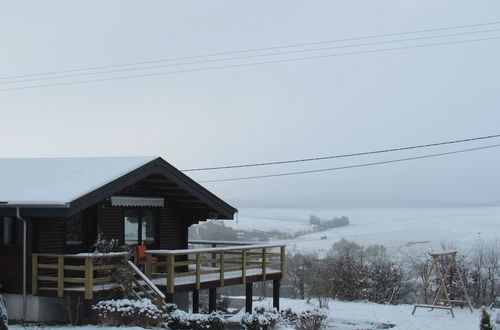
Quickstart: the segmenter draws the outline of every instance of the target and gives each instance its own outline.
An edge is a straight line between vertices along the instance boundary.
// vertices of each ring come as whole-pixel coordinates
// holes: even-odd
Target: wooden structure
[[[468,306],[471,312],[473,312],[469,297],[465,286],[461,272],[456,261],[457,251],[442,251],[444,252],[433,253],[429,253],[433,260],[431,267],[425,277],[424,282],[411,314],[414,315],[417,308],[440,309],[449,310],[453,318],[454,317],[453,306],[457,304]],[[463,300],[454,299],[450,299],[446,283],[447,274],[454,274],[458,277],[463,296]],[[423,304],[422,301],[428,288],[434,271],[439,282],[439,286],[432,304]],[[443,264],[448,265],[443,268]]]
[[[188,229],[190,225],[209,219],[232,219],[237,210],[201,186],[161,158],[143,157],[119,157],[113,158],[9,159],[0,159],[0,257],[0,280],[2,293],[38,295],[60,297],[70,294],[80,294],[87,300],[98,298],[101,291],[113,284],[109,274],[122,260],[124,255],[116,254],[110,257],[117,262],[103,264],[99,262],[101,256],[88,253],[99,233],[107,240],[115,239],[119,245],[145,245],[149,251],[145,266],[151,276],[151,283],[163,277],[162,288],[166,297],[174,293],[195,290],[208,288],[215,300],[215,287],[237,283],[250,283],[257,280],[279,280],[283,275],[284,248],[271,246],[257,248],[249,247],[237,250],[213,247],[193,253],[188,248]],[[180,285],[181,278],[189,278],[181,272],[190,273],[199,280],[192,285]],[[215,273],[215,269],[206,269],[207,262],[217,268],[218,282],[205,281],[207,275]],[[240,274],[238,281],[228,277],[232,272],[233,264],[238,262]],[[138,272],[138,284],[145,285],[146,281]],[[151,256],[158,258],[156,267],[152,262]],[[280,270],[279,275],[272,271],[273,267]],[[261,274],[252,274],[258,267]],[[23,252],[27,258],[23,264]],[[206,255],[215,257],[206,260]],[[270,262],[276,257],[279,262]],[[23,282],[23,272],[27,278]],[[175,279],[168,283],[167,278]]]
[[[154,301],[160,299],[173,303],[173,294],[181,292],[193,292],[193,312],[199,312],[199,290],[205,289],[212,290],[209,299],[215,299],[215,288],[231,285],[247,284],[247,311],[252,312],[252,282],[273,280],[273,306],[279,309],[279,298],[280,282],[285,272],[285,245],[275,245],[257,244],[255,245],[240,245],[231,247],[172,250],[148,250],[145,266],[145,274],[132,263],[129,264],[137,276],[135,284],[138,289]],[[79,294],[90,300],[97,298],[115,285],[114,279],[111,275],[114,270],[123,265],[123,259],[127,257],[127,253],[97,254],[84,253],[63,255],[51,254],[32,254],[32,295],[46,294],[61,297],[70,294]],[[203,241],[211,244],[217,245],[218,241]],[[216,309],[213,301],[209,309]],[[162,293],[150,296],[151,292]],[[224,246],[230,242],[223,242]]]
[[[229,247],[175,250],[147,250],[146,274],[157,285],[167,293],[167,300],[171,301],[173,293],[189,291],[193,291],[193,310],[198,311],[198,290],[205,289],[213,290],[218,287],[229,285],[246,284],[247,303],[246,308],[247,312],[252,312],[252,283],[258,281],[273,280],[273,305],[279,310],[279,296],[280,282],[285,272],[285,245],[242,245],[234,247]],[[158,261],[153,264],[151,260],[156,257]],[[208,299],[215,299],[213,292]],[[204,242],[208,244],[217,244],[217,242]],[[215,306],[213,304],[209,309],[213,310]]]

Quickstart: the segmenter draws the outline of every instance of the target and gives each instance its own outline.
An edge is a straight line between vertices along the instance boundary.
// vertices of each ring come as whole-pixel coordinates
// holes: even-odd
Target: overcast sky
[[[110,156],[159,155],[180,169],[323,156],[458,139],[500,133],[500,39],[484,41],[270,64],[41,88],[0,91],[1,138],[0,157]],[[500,21],[500,2],[496,1],[249,1],[120,1],[3,1],[0,7],[0,77],[206,54],[471,24]],[[459,202],[500,200],[500,148],[416,161],[363,168],[260,180],[206,183],[207,188],[229,200],[280,201],[352,199],[362,205],[366,201],[379,198],[422,199]],[[364,157],[268,168],[199,173],[191,175],[198,180],[316,169],[407,157],[489,144],[500,143],[500,138],[488,141],[372,157]],[[486,33],[362,48],[350,48],[320,52],[327,54],[500,36],[500,30]],[[473,28],[403,36],[395,39],[462,32],[500,29],[500,24]],[[265,57],[240,61],[197,65],[190,68],[263,61]],[[0,89],[55,82],[43,80],[16,84],[0,84]],[[149,73],[183,69],[182,67],[145,70]],[[61,82],[98,78],[85,76],[56,81]],[[355,42],[391,40],[396,38],[382,38]],[[306,53],[292,56],[318,55]]]

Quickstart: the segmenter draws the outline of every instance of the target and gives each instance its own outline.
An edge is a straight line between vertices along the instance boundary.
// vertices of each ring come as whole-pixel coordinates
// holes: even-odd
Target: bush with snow
[[[318,309],[310,310],[306,310],[299,313],[294,312],[289,308],[281,312],[282,323],[288,327],[292,327],[295,329],[303,330],[316,329],[320,329],[323,322],[327,317],[326,313],[322,310]]]
[[[158,325],[161,319],[162,311],[155,306],[149,299],[136,300],[126,299],[121,299],[117,300],[107,300],[101,301],[91,307],[98,311],[99,319],[102,324],[113,326],[130,325],[144,327],[152,327]]]
[[[256,307],[253,314],[247,313],[242,317],[241,322],[243,328],[251,330],[265,330],[274,328],[279,322],[281,318],[279,312],[275,309],[270,309],[266,307]]]
[[[194,314],[175,309],[175,310],[168,312],[166,318],[166,322],[168,327],[174,329],[191,329],[195,330],[208,329],[220,330],[225,329],[226,321],[223,316],[221,312],[213,312],[210,314]]]

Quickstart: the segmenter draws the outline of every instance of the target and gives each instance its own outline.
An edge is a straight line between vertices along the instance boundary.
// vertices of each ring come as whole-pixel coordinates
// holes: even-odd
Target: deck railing
[[[259,245],[255,244],[229,247],[176,250],[146,250],[146,275],[150,278],[165,278],[158,284],[166,286],[166,292],[170,294],[175,292],[175,285],[194,284],[197,290],[201,289],[201,282],[218,280],[220,286],[224,286],[225,280],[236,277],[241,278],[243,284],[247,282],[247,276],[260,275],[263,282],[270,273],[283,275],[285,271],[285,245]],[[213,244],[205,241],[196,244]]]
[[[124,252],[122,253],[89,253],[60,255],[56,254],[46,254],[38,253],[32,254],[32,294],[37,295],[39,290],[46,290],[57,291],[57,297],[63,297],[65,292],[69,291],[76,292],[83,292],[85,299],[93,299],[94,287],[103,288],[107,285],[114,284],[113,272],[123,263],[128,254]]]

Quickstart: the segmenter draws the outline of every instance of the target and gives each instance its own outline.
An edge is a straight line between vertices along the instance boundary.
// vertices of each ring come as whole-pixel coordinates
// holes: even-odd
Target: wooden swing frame
[[[473,310],[470,301],[463,279],[461,272],[456,261],[457,251],[443,251],[445,252],[433,253],[428,254],[434,259],[430,269],[427,273],[422,287],[413,308],[412,315],[414,315],[417,308],[442,309],[450,311],[452,317],[454,318],[453,304],[463,304],[463,306],[468,306],[472,314]],[[445,278],[443,275],[443,270],[439,263],[439,260],[450,256],[451,260],[447,269],[445,269],[445,277],[452,268],[455,268],[465,300],[451,300],[449,297],[448,291],[446,287]],[[440,284],[433,302],[432,305],[426,304],[422,304],[421,302],[430,283],[430,279],[434,270],[435,270]],[[444,303],[444,305],[438,305],[438,303]]]

